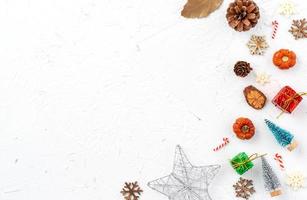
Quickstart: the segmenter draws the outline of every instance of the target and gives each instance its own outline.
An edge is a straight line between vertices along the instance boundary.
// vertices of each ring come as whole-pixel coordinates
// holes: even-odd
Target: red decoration
[[[285,168],[285,167],[282,156],[280,154],[276,153],[274,157],[274,160],[276,160],[281,170],[284,170]]]
[[[279,51],[275,52],[275,54],[273,56],[273,61],[274,65],[278,67],[279,69],[286,70],[292,67],[296,64],[296,54],[294,52],[287,49],[280,49]]]
[[[289,86],[284,86],[273,99],[272,102],[276,107],[280,108],[283,112],[292,113],[294,110],[302,100],[303,100],[302,95],[299,94]]]
[[[236,120],[236,121],[233,125],[233,130],[236,135],[239,139],[245,140],[249,140],[250,139],[254,136],[255,132],[255,127],[253,123],[250,119],[242,117],[241,117]]]
[[[275,39],[279,24],[277,20],[274,20],[272,23],[273,30],[272,35],[272,39]]]
[[[224,138],[223,139],[223,143],[218,146],[217,147],[212,150],[215,151],[215,152],[223,148],[231,141],[228,140],[230,139],[226,137]]]

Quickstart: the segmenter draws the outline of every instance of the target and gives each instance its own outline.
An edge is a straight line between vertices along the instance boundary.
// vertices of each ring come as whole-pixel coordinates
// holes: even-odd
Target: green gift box
[[[255,159],[252,159],[244,152],[239,153],[239,154],[232,158],[230,162],[232,166],[238,174],[242,175],[243,174],[252,168],[255,165],[251,162]]]

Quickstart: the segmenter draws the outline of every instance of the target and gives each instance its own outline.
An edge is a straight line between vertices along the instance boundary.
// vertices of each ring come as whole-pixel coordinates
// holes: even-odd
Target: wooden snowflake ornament
[[[263,55],[265,51],[269,46],[266,41],[265,36],[260,36],[252,35],[248,43],[247,42],[247,46],[249,49],[251,54],[254,55]]]
[[[307,38],[307,21],[304,17],[304,19],[297,20],[293,20],[293,22],[290,30],[289,31],[294,37],[296,40],[299,39],[303,38]]]
[[[287,185],[291,187],[294,191],[296,191],[304,187],[305,187],[305,178],[304,174],[298,171],[292,171],[294,172],[287,173],[287,177],[286,181]]]
[[[143,191],[139,186],[137,182],[131,182],[129,183],[125,182],[125,185],[122,190],[121,193],[124,197],[125,200],[138,200],[140,196]]]
[[[240,178],[238,182],[234,185],[233,186],[235,190],[236,196],[236,197],[240,197],[247,200],[251,197],[252,194],[256,192],[253,186],[253,181],[251,180],[245,179],[241,177]]]

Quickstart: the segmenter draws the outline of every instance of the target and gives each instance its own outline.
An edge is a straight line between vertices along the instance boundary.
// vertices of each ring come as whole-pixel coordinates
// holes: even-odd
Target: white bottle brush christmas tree
[[[264,157],[261,157],[262,161],[263,176],[266,190],[270,192],[272,198],[273,197],[278,196],[282,194],[281,188],[280,188],[281,186],[280,182],[277,176],[270,165]]]

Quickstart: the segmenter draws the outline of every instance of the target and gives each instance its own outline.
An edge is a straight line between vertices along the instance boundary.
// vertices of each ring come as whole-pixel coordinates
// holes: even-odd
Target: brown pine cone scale
[[[229,25],[237,31],[241,32],[243,31],[247,31],[256,26],[260,17],[260,14],[259,9],[257,5],[254,1],[250,0],[236,0],[232,3],[230,3],[229,8],[228,6],[226,17]]]

